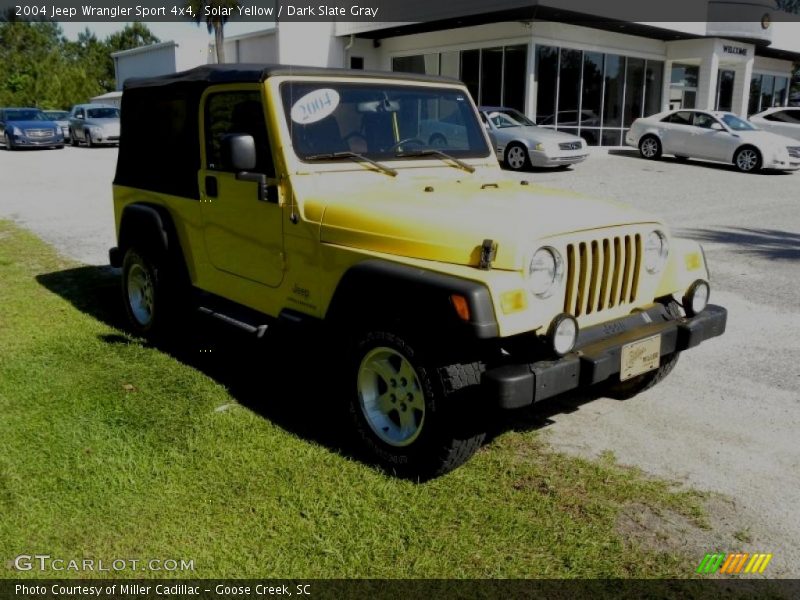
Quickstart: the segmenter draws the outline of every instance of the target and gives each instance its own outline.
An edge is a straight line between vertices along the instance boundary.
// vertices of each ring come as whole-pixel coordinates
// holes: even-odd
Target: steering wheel
[[[414,137],[410,138],[406,138],[397,142],[388,148],[388,151],[392,151],[401,149],[403,145],[412,143],[420,146],[424,146],[428,145],[421,139]]]

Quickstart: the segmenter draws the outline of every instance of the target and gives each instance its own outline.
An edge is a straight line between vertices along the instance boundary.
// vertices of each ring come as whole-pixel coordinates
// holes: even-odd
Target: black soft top
[[[392,79],[402,81],[457,83],[457,80],[444,77],[386,72],[265,64],[226,64],[201,66],[186,71],[150,78],[131,78],[124,82],[121,109],[121,138],[114,184],[199,200],[198,171],[200,167],[200,143],[198,113],[201,98],[206,89],[214,85],[230,83],[260,83],[273,76],[315,76]]]
[[[229,83],[261,83],[271,77],[282,76],[319,76],[332,77],[393,79],[403,81],[415,81],[457,84],[458,80],[442,76],[424,75],[382,71],[377,71],[270,64],[223,64],[221,65],[205,65],[181,72],[149,78],[131,78],[125,81],[124,90],[128,90],[186,84],[190,86],[198,86],[207,87],[213,85]]]

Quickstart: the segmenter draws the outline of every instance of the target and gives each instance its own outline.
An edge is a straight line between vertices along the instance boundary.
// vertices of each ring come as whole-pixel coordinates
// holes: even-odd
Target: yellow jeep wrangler
[[[500,170],[486,131],[464,84],[446,78],[318,68],[238,64],[201,67],[174,75],[127,81],[123,96],[120,152],[113,189],[118,246],[110,251],[111,264],[121,268],[124,304],[133,331],[144,336],[161,334],[192,308],[258,336],[277,323],[326,325],[341,345],[342,398],[346,398],[355,432],[378,461],[398,473],[429,478],[467,461],[483,441],[486,408],[516,409],[579,388],[602,383],[605,393],[628,397],[652,386],[672,370],[681,352],[725,331],[726,309],[709,304],[709,274],[700,245],[671,237],[663,222],[625,206],[581,198],[516,179]],[[303,361],[322,360],[311,349]]]

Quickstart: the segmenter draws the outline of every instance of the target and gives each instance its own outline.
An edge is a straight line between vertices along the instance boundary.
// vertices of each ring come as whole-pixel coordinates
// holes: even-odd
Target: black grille
[[[575,142],[558,143],[561,150],[578,150],[582,148],[582,144],[579,140]]]

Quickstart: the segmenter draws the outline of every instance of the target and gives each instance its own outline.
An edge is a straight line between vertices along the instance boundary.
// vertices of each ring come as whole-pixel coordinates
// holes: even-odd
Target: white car
[[[800,141],[800,107],[773,107],[750,117],[750,121],[761,129],[774,133],[790,137]]]
[[[697,158],[734,164],[741,172],[755,172],[763,168],[783,170],[800,170],[800,145],[796,140],[765,131],[729,112],[678,109],[664,112],[645,118],[635,119],[625,138],[627,144],[638,148],[642,157],[649,159],[658,159],[663,154],[671,154],[680,159]]]

